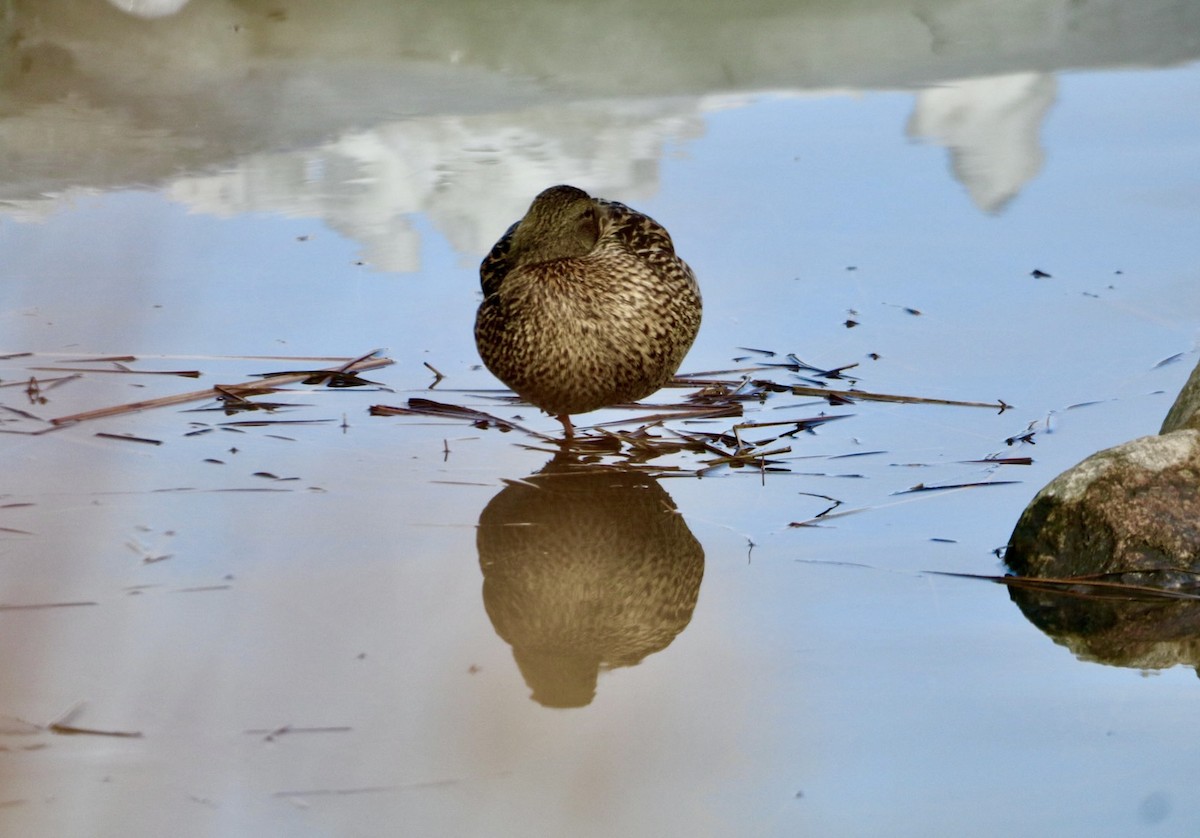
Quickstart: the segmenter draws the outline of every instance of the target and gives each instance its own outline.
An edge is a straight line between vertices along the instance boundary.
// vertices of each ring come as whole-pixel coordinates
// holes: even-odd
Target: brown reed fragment
[[[286,488],[254,487],[235,487],[233,488],[226,488],[207,490],[216,493],[289,493],[295,491],[294,489]]]
[[[549,440],[553,438],[525,428],[509,420],[503,419],[479,410],[422,398],[415,397],[409,399],[406,406],[373,405],[368,409],[371,416],[415,415],[441,418],[464,419],[477,427],[495,426],[501,430],[517,430],[542,439]]]
[[[102,438],[134,442],[153,445],[161,445],[162,441],[160,440],[129,435],[108,433],[104,432],[98,432],[93,435]]]
[[[352,732],[354,727],[346,726],[322,726],[300,727],[289,724],[270,729],[252,729],[244,730],[243,733],[249,735],[262,735],[265,741],[273,741],[283,735],[306,733],[339,733]]]
[[[76,373],[69,375],[51,378],[45,378],[39,379],[39,385],[43,391],[54,389],[66,383],[83,378],[82,374]]]
[[[272,793],[273,798],[302,798],[318,796],[346,796],[364,794],[370,794],[395,791],[406,788],[436,787],[453,783],[458,781],[438,781],[421,784],[411,784],[407,786],[387,786],[334,789],[314,789],[291,791],[280,791]]]
[[[47,424],[47,426],[35,431],[31,431],[19,430],[0,428],[0,433],[34,436],[40,435],[56,431],[61,430],[66,426],[56,426]]]
[[[39,366],[27,367],[33,371],[49,371],[94,374],[123,374],[162,375],[195,378],[201,377],[202,373],[198,370],[139,370],[130,368],[117,363],[113,369],[99,368],[69,367],[49,367]]]
[[[269,413],[281,408],[308,406],[295,403],[252,401],[248,398],[270,393],[289,392],[287,389],[278,387],[243,388],[236,392],[220,385],[215,385],[214,390],[217,394],[216,398],[222,404],[217,407],[204,407],[192,409],[186,412],[207,412],[220,411],[230,416],[240,412],[264,411]]]
[[[725,465],[736,467],[750,465],[765,466],[767,457],[788,453],[793,449],[789,446],[766,451],[750,450],[734,454],[726,455],[709,460],[703,461],[706,466]]]
[[[763,372],[772,371],[776,367],[766,366],[755,366],[726,369],[700,371],[689,373],[679,373],[665,386],[678,387],[690,387],[698,384],[717,383],[731,384],[727,381],[711,382],[703,379],[713,376],[736,374],[747,374],[755,372]]]
[[[797,426],[800,431],[830,422],[850,418],[855,414],[843,414],[839,415],[823,415],[801,419],[791,420],[781,420],[764,422],[750,421],[734,425],[733,429],[735,433],[741,430],[791,425]]]
[[[379,386],[377,382],[371,382],[354,374],[353,369],[368,369],[363,363],[377,355],[383,350],[377,349],[349,361],[336,369],[330,370],[309,370],[306,377],[302,379],[302,383],[309,385],[324,385],[331,388],[346,388],[373,385]],[[259,374],[264,378],[292,374],[288,371]]]
[[[997,409],[1000,414],[1013,407],[1002,400],[992,403],[877,393],[856,390],[842,391],[829,390],[823,388],[794,385],[789,388],[794,395],[806,395],[824,398],[834,397],[847,400],[843,403],[851,403],[857,400],[874,401],[910,404],[921,404],[988,408]]]
[[[0,380],[0,389],[7,387],[24,387],[27,393],[31,388],[36,389],[41,388],[42,383],[50,381],[50,378],[38,378],[31,376],[28,378],[21,378],[17,381],[5,382]]]
[[[81,727],[65,724],[53,723],[46,727],[47,731],[61,735],[88,735],[119,738],[142,738],[143,734],[139,731],[123,731],[105,730]]]
[[[171,406],[216,397],[216,388],[207,388],[202,390],[134,402],[60,417],[49,420],[53,425],[58,426],[131,413],[154,408]],[[266,386],[274,387],[305,381],[311,377],[312,371],[273,373],[261,381],[253,381],[229,385],[221,385],[222,390],[239,394]],[[390,358],[365,356],[365,358],[350,362],[350,367],[344,364],[328,372],[339,374],[349,371],[362,371],[394,364]]]
[[[423,365],[435,375],[434,381],[429,385],[429,389],[435,388],[440,382],[446,378],[446,376],[428,362],[423,362]]]
[[[320,425],[332,423],[338,421],[334,419],[248,419],[244,420],[235,420],[218,423],[218,427],[222,429],[245,427],[262,427],[278,425]]]
[[[223,403],[225,411],[230,412],[239,409],[257,409],[259,405],[250,401],[242,394],[236,393],[220,385],[214,385],[213,389],[216,394],[216,398]],[[276,392],[275,388],[266,388],[264,392]]]
[[[481,428],[496,427],[504,431],[517,430],[553,445],[516,443],[524,448],[557,455],[570,454],[593,467],[610,457],[619,457],[620,466],[644,468],[664,476],[702,476],[722,468],[753,468],[764,481],[767,471],[791,473],[791,464],[775,458],[793,451],[781,442],[833,420],[850,418],[853,414],[832,414],[761,422],[745,420],[719,433],[666,427],[666,422],[692,423],[743,417],[746,403],[764,404],[775,394],[810,395],[837,404],[850,404],[860,399],[906,403],[997,408],[1000,412],[1010,407],[1004,402],[986,403],[831,389],[818,378],[844,378],[856,363],[821,370],[789,353],[784,362],[734,369],[677,375],[668,385],[692,390],[681,401],[670,404],[624,404],[611,407],[636,414],[579,428],[585,433],[567,440],[534,432],[515,423],[475,409],[414,398],[404,408],[378,404],[371,408],[372,415],[415,415],[464,420]],[[699,468],[649,465],[653,459],[688,452],[704,457]],[[766,378],[752,378],[757,371],[809,373],[803,384],[780,383]],[[791,526],[809,526],[861,510],[835,510],[836,503],[812,521],[795,523]],[[503,391],[494,397],[508,404],[522,404],[511,392]],[[910,491],[963,488],[971,484],[939,487],[918,487]],[[742,350],[773,356],[771,351],[739,346]],[[749,440],[743,438],[746,432],[760,431],[761,439]],[[479,396],[479,390],[441,392],[468,392]],[[717,376],[740,375],[736,379]]]
[[[792,528],[819,527],[832,520],[868,511],[874,507],[857,507],[845,510],[832,512],[828,510],[824,511],[818,515],[802,521],[790,522],[787,527]]]
[[[827,516],[839,507],[843,505],[843,501],[830,496],[816,493],[806,492],[799,492],[800,495],[816,498],[830,502],[830,506],[818,513],[809,520],[814,521],[823,518]]]
[[[803,361],[793,354],[788,354],[788,363],[764,362],[762,366],[769,369],[781,369],[796,373],[805,372],[813,373],[817,378],[840,379],[844,377],[841,373],[859,366],[857,362],[834,368],[826,369],[814,366]]]
[[[907,489],[894,492],[891,495],[899,495],[922,492],[937,491],[1007,485],[1020,483],[1023,481],[1007,480],[999,481],[982,481],[928,486],[923,483],[917,484]]]
[[[965,460],[959,462],[973,464],[990,464],[1013,465],[1032,465],[1034,461],[1032,457],[1000,457],[987,457],[979,459]]]
[[[7,605],[0,604],[0,611],[9,611],[42,610],[56,608],[91,606],[99,604],[94,601],[78,601],[74,602],[42,603],[36,604]]]
[[[103,363],[108,362],[112,363],[125,362],[133,362],[138,360],[137,356],[129,355],[119,355],[117,356],[107,356],[83,357],[64,359],[60,363]]]
[[[23,410],[0,404],[0,409],[4,410],[23,418],[41,422],[47,421],[38,416]]]
[[[589,426],[593,428],[613,427],[638,422],[642,423],[659,424],[665,421],[678,420],[698,421],[711,419],[740,417],[744,414],[741,404],[734,403],[725,405],[711,406],[697,406],[681,405],[676,409],[645,416],[614,420]]]
[[[714,443],[724,445],[728,448],[737,446],[736,436],[726,433],[714,433],[699,431],[692,431],[685,433],[681,431],[668,429],[676,435],[688,440],[700,448],[712,453],[723,454],[728,453],[718,448]]]

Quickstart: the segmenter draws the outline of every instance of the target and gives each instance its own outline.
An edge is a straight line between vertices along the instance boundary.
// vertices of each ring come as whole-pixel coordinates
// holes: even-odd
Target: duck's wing
[[[604,209],[607,222],[601,232],[601,240],[609,239],[617,242],[650,265],[663,276],[681,276],[691,285],[695,285],[695,278],[689,266],[676,255],[671,237],[666,229],[652,218],[618,202],[597,199],[596,203]]]
[[[674,257],[673,243],[667,230],[651,218],[619,202],[596,199],[596,203],[604,209],[607,223],[602,231],[602,238],[612,237],[618,240],[636,255],[647,259],[658,254]]]
[[[480,276],[482,289],[485,298],[497,292],[511,268],[508,260],[513,235],[519,223],[515,221],[496,243],[480,265]]]

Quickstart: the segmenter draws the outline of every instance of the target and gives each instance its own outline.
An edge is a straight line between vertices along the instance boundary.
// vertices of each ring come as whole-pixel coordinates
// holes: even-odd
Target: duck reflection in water
[[[567,455],[559,455],[538,473],[522,481],[511,481],[481,512],[477,533],[485,607],[497,634],[512,646],[514,658],[536,702],[549,707],[582,707],[593,701],[599,670],[636,665],[648,655],[666,648],[690,622],[703,576],[705,553],[655,477],[624,468],[580,464]]]

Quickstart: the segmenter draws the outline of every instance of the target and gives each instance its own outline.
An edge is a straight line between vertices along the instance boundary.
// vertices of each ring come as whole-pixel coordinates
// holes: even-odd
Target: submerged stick
[[[230,385],[220,385],[210,388],[103,408],[51,419],[51,424],[56,426],[126,414],[161,407],[171,406],[211,398],[219,398],[222,392],[228,393],[243,390],[261,391],[263,387],[284,385],[308,380],[314,375],[312,370],[292,373],[279,373],[254,381]],[[394,363],[390,358],[371,358],[367,357],[324,371],[333,374],[379,368]]]

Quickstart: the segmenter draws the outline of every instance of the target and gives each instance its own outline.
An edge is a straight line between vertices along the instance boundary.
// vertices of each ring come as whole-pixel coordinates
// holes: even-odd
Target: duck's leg
[[[568,414],[560,414],[555,417],[563,426],[565,439],[570,440],[574,438],[574,429]]]

